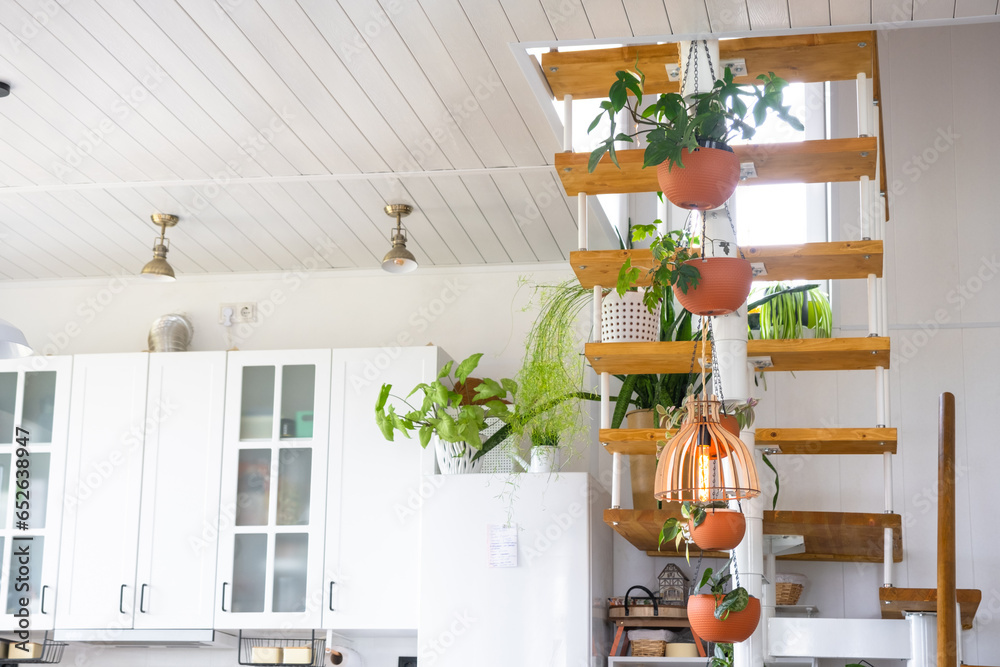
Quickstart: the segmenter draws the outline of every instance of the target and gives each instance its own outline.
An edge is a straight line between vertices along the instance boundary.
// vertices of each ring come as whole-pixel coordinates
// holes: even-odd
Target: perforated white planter
[[[642,302],[643,292],[627,292],[621,297],[614,289],[602,299],[601,342],[654,342],[659,341],[660,310],[662,306],[658,305],[652,314]]]
[[[441,474],[455,474],[478,473],[482,466],[482,458],[472,461],[472,457],[479,451],[464,442],[455,443],[443,441],[438,437],[435,447],[436,458]]]

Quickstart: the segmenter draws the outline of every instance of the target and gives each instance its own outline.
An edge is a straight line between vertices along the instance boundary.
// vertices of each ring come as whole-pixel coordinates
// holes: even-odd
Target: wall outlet
[[[219,323],[225,325],[256,322],[257,314],[257,306],[255,302],[245,302],[241,303],[226,303],[220,304],[219,313]]]

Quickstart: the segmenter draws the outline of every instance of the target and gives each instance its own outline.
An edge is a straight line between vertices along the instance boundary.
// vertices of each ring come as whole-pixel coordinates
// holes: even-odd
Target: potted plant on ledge
[[[392,384],[383,384],[375,406],[376,422],[385,438],[392,442],[397,431],[409,438],[411,431],[417,430],[421,447],[426,448],[433,435],[437,434],[436,455],[440,471],[446,474],[475,472],[482,463],[474,459],[475,452],[483,446],[480,433],[485,427],[488,416],[509,422],[510,410],[505,400],[518,389],[514,381],[506,378],[499,381],[484,378],[474,385],[474,393],[471,400],[453,388],[458,384],[472,388],[473,383],[467,381],[483,355],[478,352],[455,366],[453,361],[447,362],[433,382],[418,384],[405,399],[391,394]],[[394,405],[386,403],[391,395],[411,409],[404,414],[397,413]],[[423,395],[420,407],[415,407],[406,400],[420,391]],[[450,378],[454,366],[455,378]]]
[[[610,121],[610,136],[591,153],[588,168],[592,172],[605,154],[618,167],[615,141],[633,142],[635,138],[644,135],[648,143],[644,153],[644,167],[656,166],[660,188],[670,201],[679,207],[704,211],[719,207],[732,196],[739,179],[740,163],[728,143],[737,136],[749,140],[771,111],[795,129],[802,130],[803,125],[782,102],[782,92],[788,82],[772,73],[758,75],[761,86],[735,84],[731,70],[727,66],[722,79],[716,80],[710,90],[685,97],[678,93],[660,94],[654,102],[641,111],[645,78],[643,72],[618,71],[609,91],[609,98],[601,102],[602,111],[587,130],[592,132],[606,113]],[[638,129],[632,134],[616,132],[616,117],[625,108]],[[751,103],[755,125],[747,124],[746,119],[751,109],[747,102]],[[630,94],[635,97],[634,105],[629,99]]]

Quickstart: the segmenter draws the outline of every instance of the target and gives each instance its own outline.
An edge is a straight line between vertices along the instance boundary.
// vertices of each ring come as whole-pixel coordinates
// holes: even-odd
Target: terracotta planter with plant
[[[746,528],[745,516],[739,511],[727,509],[708,509],[703,521],[695,526],[693,518],[689,523],[689,529],[693,540],[702,549],[706,551],[726,551],[736,548],[743,539]]]
[[[709,210],[721,207],[733,194],[739,182],[740,170],[740,160],[731,149],[724,144],[713,142],[705,142],[691,152],[685,147],[680,155],[685,168],[677,167],[668,161],[661,162],[657,169],[657,177],[660,188],[669,201],[682,208],[696,210]]]
[[[685,309],[696,315],[705,316],[719,316],[734,312],[744,304],[752,286],[753,273],[750,261],[737,257],[705,257],[686,261],[685,264],[697,270],[699,277],[696,284],[676,292],[677,299]]]
[[[744,641],[752,635],[760,620],[760,601],[750,596],[745,588],[737,586],[727,593],[725,588],[732,575],[723,574],[733,561],[731,560],[716,574],[711,567],[706,569],[698,586],[698,591],[708,585],[711,593],[692,595],[687,600],[687,614],[692,630],[705,641],[732,643]]]

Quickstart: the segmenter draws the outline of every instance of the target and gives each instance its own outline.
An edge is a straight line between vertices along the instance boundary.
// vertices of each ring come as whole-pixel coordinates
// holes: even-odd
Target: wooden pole
[[[937,667],[957,667],[957,618],[955,519],[955,399],[953,394],[945,392],[940,397],[938,494],[937,585]]]

